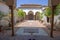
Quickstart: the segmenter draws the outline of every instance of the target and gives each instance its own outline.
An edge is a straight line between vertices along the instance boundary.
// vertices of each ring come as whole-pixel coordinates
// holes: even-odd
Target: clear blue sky
[[[17,7],[18,7],[22,4],[37,4],[44,5],[48,5],[48,0],[17,0]]]

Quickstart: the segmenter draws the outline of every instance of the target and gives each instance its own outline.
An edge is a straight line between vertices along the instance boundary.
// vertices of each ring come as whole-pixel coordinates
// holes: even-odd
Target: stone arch
[[[28,18],[29,20],[33,20],[34,18],[33,11],[29,11],[28,14]]]
[[[39,13],[38,10],[35,14],[35,20],[39,20]]]

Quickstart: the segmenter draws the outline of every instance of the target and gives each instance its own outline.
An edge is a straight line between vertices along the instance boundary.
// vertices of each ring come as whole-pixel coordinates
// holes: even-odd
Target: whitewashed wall
[[[42,13],[42,10],[40,9],[22,9],[25,13],[26,11],[26,15],[28,15],[28,12],[31,11],[32,11],[35,16],[35,13],[39,11],[40,12]]]
[[[22,9],[26,14],[27,16],[28,14],[29,13],[27,12],[32,11],[35,16],[36,12],[44,13],[43,12],[43,10],[46,8],[42,8],[40,9]],[[46,16],[44,16],[42,20],[46,21],[47,23],[46,19]]]
[[[25,13],[26,11],[26,15],[28,15],[28,12],[31,11],[32,11],[35,16],[35,14],[38,10],[40,13],[43,13],[43,10],[46,8],[42,8],[40,9],[22,9]],[[56,21],[56,19],[58,23],[60,20],[58,18],[60,15],[56,16],[54,16],[54,24]],[[44,16],[42,20],[45,20],[43,21],[47,22],[47,19],[45,15]]]
[[[54,24],[55,22],[58,23],[60,22],[59,17],[60,19],[60,14],[56,16],[54,16]]]

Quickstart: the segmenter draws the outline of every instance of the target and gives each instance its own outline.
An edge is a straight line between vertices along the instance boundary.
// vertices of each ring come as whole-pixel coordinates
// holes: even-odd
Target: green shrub
[[[19,9],[21,10],[18,10],[18,17],[22,17],[23,18],[24,17],[24,13],[23,10]]]

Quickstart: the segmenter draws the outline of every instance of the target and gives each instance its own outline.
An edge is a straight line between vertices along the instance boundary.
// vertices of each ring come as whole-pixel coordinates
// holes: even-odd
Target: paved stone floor
[[[29,39],[34,40],[34,39],[37,40],[60,40],[60,31],[54,31],[53,35],[54,33],[54,38],[51,38],[49,35],[50,30],[48,30],[46,26],[44,26],[41,22],[37,21],[33,20],[35,21],[31,20],[32,21],[27,20],[23,22],[21,22],[15,25],[14,30],[15,28],[14,32],[15,30],[15,36],[12,37],[11,34],[11,30],[5,30],[1,32],[0,33],[0,40],[31,40]],[[30,28],[43,28],[44,30],[44,32],[42,31],[44,35],[45,32],[49,34],[47,36],[43,35],[17,35],[16,32],[18,32],[22,31],[19,29],[21,28],[25,28],[23,27],[28,28],[26,27]],[[40,30],[41,30],[42,29],[40,29]],[[20,31],[19,31],[19,30],[20,30]]]
[[[16,27],[45,27],[45,26],[41,24],[38,20],[25,20],[24,22],[20,23],[17,24]]]

